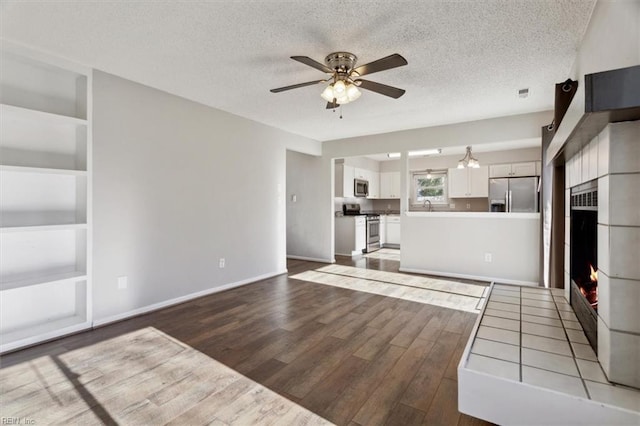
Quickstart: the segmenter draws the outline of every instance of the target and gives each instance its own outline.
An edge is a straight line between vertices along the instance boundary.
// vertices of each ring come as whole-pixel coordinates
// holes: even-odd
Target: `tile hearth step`
[[[497,284],[492,284],[489,290],[487,302],[479,316],[458,367],[459,409],[463,413],[502,425],[517,424],[573,424],[640,425],[640,390],[613,384],[608,381],[570,305],[564,297],[564,290]]]

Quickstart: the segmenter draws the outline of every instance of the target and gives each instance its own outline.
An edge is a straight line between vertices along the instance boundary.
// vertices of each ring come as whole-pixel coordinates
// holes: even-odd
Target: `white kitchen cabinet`
[[[532,161],[533,162],[523,162],[507,164],[494,164],[489,166],[489,177],[493,178],[512,177],[516,177],[535,176],[539,175],[539,169],[536,165],[536,162]]]
[[[386,229],[387,215],[380,215],[380,226],[379,230],[380,242],[380,246],[383,247],[386,242]]]
[[[489,171],[487,166],[482,166],[478,168],[465,168],[461,169],[455,168],[448,169],[448,198],[484,198],[488,197],[488,179]]]
[[[367,179],[369,183],[369,194],[367,198],[376,199],[380,198],[380,173],[375,171],[367,171]]]
[[[335,254],[347,256],[361,255],[366,248],[366,220],[365,216],[340,216],[335,218]]]
[[[386,218],[386,238],[385,238],[387,246],[399,247],[401,240],[400,217],[395,215],[387,215]]]
[[[1,56],[3,66],[0,82],[0,198],[0,353],[89,328],[91,324],[91,174],[91,70],[17,46],[3,41]]]
[[[381,172],[380,175],[380,198],[387,199],[400,198],[400,172]]]
[[[354,198],[354,181],[355,171],[354,167],[343,164],[335,164],[335,197]]]

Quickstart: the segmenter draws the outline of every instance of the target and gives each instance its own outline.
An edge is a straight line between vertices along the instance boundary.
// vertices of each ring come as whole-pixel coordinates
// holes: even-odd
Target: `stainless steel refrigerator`
[[[538,189],[538,177],[519,177],[517,178],[497,178],[489,180],[489,208],[491,212],[539,212],[538,203],[539,198]]]

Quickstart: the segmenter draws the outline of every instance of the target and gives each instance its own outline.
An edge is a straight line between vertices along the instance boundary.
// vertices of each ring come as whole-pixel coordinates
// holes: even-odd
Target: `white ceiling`
[[[257,121],[317,140],[327,140],[553,109],[553,85],[567,78],[596,0],[356,1],[201,1],[181,2],[159,1],[1,1],[0,36],[20,42],[123,77]],[[338,119],[339,114],[325,109],[326,102],[320,98],[321,86],[310,86],[273,95],[268,89],[324,78],[323,73],[288,58],[293,55],[308,56],[322,63],[327,54],[342,49],[358,55],[360,65],[397,52],[408,60],[407,66],[370,75],[365,78],[406,89],[407,93],[397,100],[366,91],[358,101],[343,107],[343,120]],[[530,88],[530,97],[521,100],[516,94],[519,88]]]

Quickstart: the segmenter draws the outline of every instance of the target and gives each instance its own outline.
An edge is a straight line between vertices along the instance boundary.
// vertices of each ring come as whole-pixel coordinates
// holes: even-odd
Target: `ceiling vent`
[[[527,98],[529,94],[529,89],[527,88],[522,89],[518,90],[518,94],[519,98]]]

